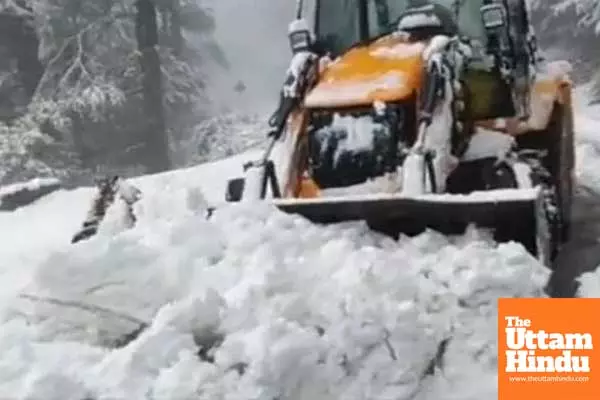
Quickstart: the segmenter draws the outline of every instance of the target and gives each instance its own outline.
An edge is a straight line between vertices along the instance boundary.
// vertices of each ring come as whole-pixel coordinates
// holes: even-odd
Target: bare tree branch
[[[149,323],[136,317],[100,306],[87,304],[81,302],[69,300],[64,300],[27,294],[20,294],[19,297],[23,299],[41,303],[46,303],[59,306],[74,308],[87,311],[93,313],[101,313],[119,318],[120,319],[127,321],[136,325],[144,326],[148,326]]]

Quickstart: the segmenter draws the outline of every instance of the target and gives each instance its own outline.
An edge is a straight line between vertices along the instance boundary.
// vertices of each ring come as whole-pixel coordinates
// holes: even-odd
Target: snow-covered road
[[[497,246],[475,232],[451,240],[431,232],[397,242],[370,232],[360,222],[319,228],[294,215],[283,214],[264,204],[240,204],[220,209],[209,222],[204,217],[206,202],[221,202],[226,179],[236,174],[248,154],[210,164],[135,180],[145,196],[138,206],[139,224],[132,230],[120,231],[116,207],[98,237],[75,246],[68,244],[87,210],[92,191],[88,189],[57,192],[28,207],[0,215],[0,398],[97,400],[144,399],[216,399],[257,400],[344,399],[487,400],[496,398],[496,298],[516,296],[541,297],[550,274],[516,243]],[[600,190],[600,141],[595,136],[596,120],[591,108],[578,114],[578,176],[588,195],[579,197],[594,202]],[[589,227],[590,264],[597,253],[597,230],[588,215],[577,219],[578,235]],[[586,278],[585,293],[589,295],[599,275]]]
[[[584,106],[582,96],[577,107],[578,112],[576,117],[577,139],[577,163],[576,168],[578,184],[574,201],[572,240],[566,245],[557,261],[557,269],[550,282],[550,293],[556,297],[573,297],[578,290],[581,297],[600,297],[600,240],[600,105],[590,106]],[[581,285],[577,283],[582,274]]]

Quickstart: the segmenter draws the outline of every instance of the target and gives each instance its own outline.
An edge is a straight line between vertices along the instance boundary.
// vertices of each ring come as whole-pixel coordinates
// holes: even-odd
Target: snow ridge
[[[31,281],[16,300],[8,302],[1,313],[0,346],[0,397],[26,392],[31,398],[68,398],[69,393],[96,399],[333,399],[469,399],[494,398],[496,391],[496,298],[504,296],[543,296],[542,289],[550,273],[515,243],[495,247],[486,236],[472,230],[464,237],[450,239],[430,232],[397,242],[369,231],[363,224],[318,227],[296,216],[279,213],[269,205],[241,204],[221,209],[207,222],[198,210],[190,209],[170,218],[147,218],[134,229],[115,234],[106,229],[89,242],[53,253],[35,269]],[[125,336],[125,345],[114,348]]]

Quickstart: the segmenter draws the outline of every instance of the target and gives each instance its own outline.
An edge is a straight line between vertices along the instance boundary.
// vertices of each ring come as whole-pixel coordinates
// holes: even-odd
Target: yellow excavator
[[[428,228],[447,234],[460,234],[470,225],[491,229],[499,242],[517,241],[548,267],[569,237],[574,173],[574,147],[570,65],[564,61],[548,62],[540,57],[525,0],[300,0],[288,31],[292,56],[281,91],[279,107],[270,119],[269,143],[262,158],[243,164],[243,174],[228,181],[226,196],[228,202],[264,200],[272,202],[282,211],[301,215],[316,223],[333,223],[363,219],[374,229],[397,237],[400,233],[415,235]]]

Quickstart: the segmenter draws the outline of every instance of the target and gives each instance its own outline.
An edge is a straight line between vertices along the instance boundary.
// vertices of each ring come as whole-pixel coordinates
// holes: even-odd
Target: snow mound
[[[541,297],[549,273],[518,244],[493,245],[492,241],[474,231],[461,238],[447,238],[431,232],[397,242],[369,231],[365,225],[357,223],[318,227],[297,216],[280,213],[267,204],[239,204],[219,209],[209,222],[200,210],[189,210],[169,219],[158,216],[141,221],[136,228],[118,233],[100,233],[96,238],[51,254],[35,269],[30,284],[0,310],[0,399],[22,392],[33,398],[141,399],[148,395],[156,399],[396,399],[479,399],[496,397],[496,300],[500,297]]]
[[[582,274],[578,279],[580,286],[579,285],[577,296],[584,298],[600,298],[600,267],[594,271]]]

